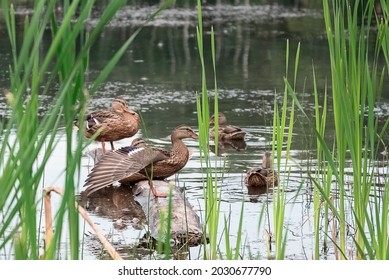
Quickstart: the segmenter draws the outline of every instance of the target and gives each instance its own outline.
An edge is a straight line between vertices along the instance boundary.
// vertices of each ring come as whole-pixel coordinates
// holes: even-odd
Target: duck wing
[[[266,175],[263,169],[259,168],[255,168],[248,171],[247,171],[246,175],[244,179],[244,182],[246,186],[255,187],[261,187],[266,186]]]
[[[226,125],[228,126],[223,127],[223,130],[224,132],[229,134],[241,132],[245,133],[242,129],[236,126],[230,125]]]
[[[227,139],[236,140],[243,139],[246,133],[245,131],[244,131],[240,128],[236,126],[230,125],[228,125],[224,127],[223,126],[222,130],[225,135],[224,138]]]
[[[171,156],[171,152],[168,150],[161,148],[157,147],[153,147],[152,149],[161,153],[167,157],[165,158],[169,158]]]
[[[92,194],[94,192],[111,185],[112,184],[128,177],[138,172],[150,164],[166,159],[169,157],[157,149],[155,149],[148,147],[138,147],[128,146],[115,151],[111,151],[101,158],[101,159],[92,169],[85,182],[84,187],[87,187],[86,191],[88,195]]]
[[[99,111],[96,111],[91,113],[86,116],[85,124],[87,129],[91,129],[92,127],[108,121],[113,121],[120,120],[123,118],[121,114],[108,110],[103,110]]]

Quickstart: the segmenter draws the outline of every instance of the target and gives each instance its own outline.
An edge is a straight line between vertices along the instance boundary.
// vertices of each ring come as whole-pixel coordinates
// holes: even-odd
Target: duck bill
[[[197,140],[198,140],[198,135],[195,133],[194,132],[191,136],[192,139]]]

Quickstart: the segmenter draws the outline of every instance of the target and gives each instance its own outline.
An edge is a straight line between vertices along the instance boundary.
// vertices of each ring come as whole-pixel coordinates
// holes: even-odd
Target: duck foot
[[[103,141],[101,142],[103,153],[104,154],[106,154],[105,142]]]
[[[169,194],[163,193],[161,193],[157,192],[157,191],[154,186],[152,180],[149,180],[149,184],[151,191],[155,198],[159,198],[158,197],[162,198],[166,198],[168,195]]]
[[[111,146],[111,150],[115,150],[114,146],[113,141],[110,141]]]

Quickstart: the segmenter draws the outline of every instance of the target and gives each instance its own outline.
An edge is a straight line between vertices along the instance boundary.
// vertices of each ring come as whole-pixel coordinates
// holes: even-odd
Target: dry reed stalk
[[[51,192],[45,189],[44,190],[44,197],[45,217],[45,225],[46,231],[45,236],[46,234],[45,243],[45,250],[47,250],[51,244],[52,239],[53,235],[52,218],[51,196]]]
[[[76,203],[76,206],[79,213],[83,218],[92,228],[95,232],[104,247],[108,252],[112,258],[112,259],[117,260],[123,260],[123,259],[105,237],[98,227],[96,226],[90,218],[86,210],[82,207]],[[51,213],[51,200],[50,193],[53,191],[59,195],[63,196],[63,190],[54,186],[44,187],[45,197],[45,209],[46,215],[45,213],[46,225],[46,249],[51,241],[53,232],[52,228]],[[48,214],[47,209],[50,209]]]
[[[272,240],[272,235],[266,228],[265,230],[265,237],[267,252],[267,257],[268,259],[272,259],[271,254],[272,248],[271,244]]]

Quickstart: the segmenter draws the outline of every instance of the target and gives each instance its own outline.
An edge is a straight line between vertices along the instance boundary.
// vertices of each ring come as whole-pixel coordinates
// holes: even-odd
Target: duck
[[[147,146],[138,141],[138,145],[126,146],[114,151],[109,151],[92,169],[88,175],[84,185],[88,196],[97,191],[110,186],[118,187],[122,185],[126,185],[138,182],[142,180],[149,180],[150,189],[155,198],[160,197],[167,197],[168,194],[158,193],[154,187],[152,179],[163,180],[173,175],[182,169],[186,164],[191,154],[183,141],[184,138],[198,139],[198,135],[194,132],[192,128],[186,125],[180,125],[172,130],[171,135],[171,139],[172,147],[170,151],[154,147]]]
[[[277,173],[273,170],[272,165],[272,157],[270,152],[265,152],[262,159],[262,164],[261,168],[254,168],[247,171],[244,178],[244,182],[247,187],[263,188],[268,187],[277,186],[279,181]]]
[[[111,145],[111,149],[115,150],[113,142],[116,141],[134,136],[139,131],[139,115],[129,107],[125,100],[121,97],[113,98],[112,104],[110,109],[100,110],[90,113],[86,116],[85,123],[85,137],[90,138],[97,134],[95,140],[101,142],[103,153],[106,154],[107,152],[105,148],[105,141],[109,141]],[[78,126],[76,120],[75,125]]]
[[[218,113],[219,126],[218,133],[219,138],[218,136],[219,141],[234,140],[244,140],[244,139],[246,132],[237,126],[232,125],[228,124],[226,116],[221,112]],[[214,126],[210,131],[210,138],[213,139],[215,138],[215,131]],[[215,115],[211,115],[213,116],[210,119],[210,125],[214,125],[215,123]]]

